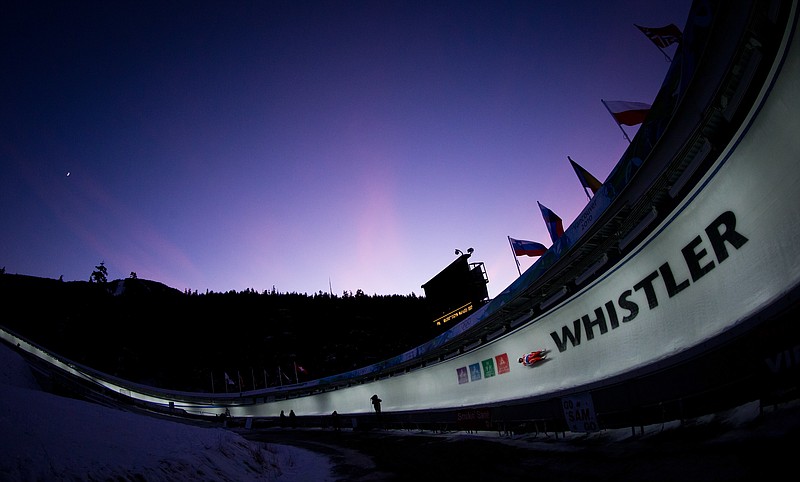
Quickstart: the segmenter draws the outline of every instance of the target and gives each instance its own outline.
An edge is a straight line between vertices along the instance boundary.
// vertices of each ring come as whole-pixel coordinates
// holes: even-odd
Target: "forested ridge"
[[[318,378],[359,368],[400,354],[430,339],[440,332],[433,325],[425,298],[414,295],[367,295],[360,291],[338,295],[322,292],[313,294],[247,290],[200,294],[180,291],[155,281],[138,279],[133,272],[131,278],[111,281],[65,281],[14,274],[0,274],[0,296],[2,300],[4,326],[63,357],[124,379],[163,388],[193,391],[225,391],[224,375],[226,374],[245,390]]]

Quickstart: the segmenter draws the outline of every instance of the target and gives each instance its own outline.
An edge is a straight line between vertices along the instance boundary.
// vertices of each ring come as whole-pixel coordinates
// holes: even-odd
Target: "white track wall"
[[[677,209],[634,251],[598,279],[539,318],[517,330],[465,354],[399,376],[297,398],[244,405],[228,405],[233,417],[272,417],[292,409],[297,415],[355,414],[372,412],[370,397],[375,393],[381,398],[383,411],[448,409],[526,399],[573,390],[662,362],[726,333],[753,314],[775,302],[800,284],[800,116],[800,56],[798,50],[795,2],[780,52],[769,76],[745,121],[712,167]],[[135,388],[95,377],[0,330],[1,337],[83,379],[137,399],[167,405],[171,398],[137,393]],[[222,413],[225,405],[207,405],[182,402],[177,397],[174,406],[198,414]],[[517,358],[537,348],[549,350],[548,359],[529,368],[518,364]]]
[[[431,366],[391,378],[311,396],[232,409],[233,416],[274,416],[282,411],[294,410],[299,415],[324,415],[336,410],[340,413],[362,413],[371,411],[370,396],[378,393],[384,411],[398,411],[460,407],[529,398],[601,381],[664,360],[724,333],[754,313],[774,302],[800,283],[800,86],[800,57],[797,45],[793,45],[781,67],[782,53],[747,119],[710,171],[679,208],[655,230],[643,244],[602,277],[527,326],[478,349]],[[534,349],[549,349],[548,360],[528,368],[518,364],[516,358]],[[584,321],[576,331],[576,320],[596,321],[599,307],[605,320],[605,334],[599,324],[590,325],[593,338],[588,340]],[[560,349],[552,332],[563,342],[565,326],[573,333],[581,331],[580,343],[565,342]],[[481,362],[490,359],[496,373],[486,378]],[[498,373],[498,355],[508,357],[507,373]],[[481,379],[469,378],[469,366],[479,364]],[[628,322],[623,317],[632,316],[632,302],[639,312]],[[459,380],[458,371],[466,368],[468,378]],[[613,328],[611,310],[616,312],[618,324]]]

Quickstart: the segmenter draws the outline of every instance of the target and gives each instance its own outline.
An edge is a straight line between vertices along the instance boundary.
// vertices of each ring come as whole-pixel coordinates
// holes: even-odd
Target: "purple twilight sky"
[[[86,281],[97,264],[104,260],[112,280],[132,273],[183,290],[269,290],[306,293],[362,290],[368,294],[424,294],[421,286],[455,258],[454,249],[475,248],[471,261],[485,262],[493,297],[519,276],[506,236],[551,244],[536,201],[552,209],[569,225],[588,201],[567,160],[568,155],[602,181],[622,155],[628,143],[599,99],[653,102],[669,62],[633,24],[656,27],[674,23],[683,29],[691,4],[689,0],[565,2],[370,1],[202,2],[12,2],[0,17],[2,103],[0,107],[0,265],[9,273]],[[536,259],[519,257],[523,271]]]

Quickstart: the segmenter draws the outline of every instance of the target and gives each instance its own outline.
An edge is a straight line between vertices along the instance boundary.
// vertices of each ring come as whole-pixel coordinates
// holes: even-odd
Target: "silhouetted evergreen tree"
[[[93,271],[90,277],[90,281],[93,282],[103,284],[107,283],[107,276],[108,274],[107,269],[104,265],[104,262],[102,262],[97,266],[95,267],[95,271]]]
[[[67,358],[121,378],[166,388],[195,391],[209,391],[211,377],[240,370],[244,374],[255,374],[257,385],[263,385],[265,371],[271,384],[276,384],[278,367],[294,379],[293,362],[303,366],[313,378],[341,373],[396,356],[429,340],[435,335],[424,298],[413,295],[367,295],[361,290],[335,295],[321,291],[314,294],[280,293],[274,288],[260,293],[254,290],[196,293],[189,290],[182,292],[157,282],[133,278],[115,281],[100,284],[103,277],[93,273],[92,282],[67,282],[15,275],[0,276],[0,287],[8,305],[7,313],[22,313],[17,317],[7,317],[2,324]],[[253,386],[252,376],[244,376],[247,386]],[[217,381],[216,390],[223,389],[222,381]]]

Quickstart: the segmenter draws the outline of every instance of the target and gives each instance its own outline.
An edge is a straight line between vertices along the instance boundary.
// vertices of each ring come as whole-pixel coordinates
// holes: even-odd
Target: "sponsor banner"
[[[618,283],[617,292],[608,291],[606,298],[602,298],[594,305],[587,305],[590,309],[583,312],[573,312],[562,326],[549,333],[559,352],[591,343],[618,329],[623,329],[640,316],[652,319],[659,317],[668,321],[680,311],[693,308],[705,299],[703,294],[698,294],[696,286],[715,278],[717,267],[743,256],[739,251],[745,248],[750,239],[737,226],[737,216],[731,211],[724,211],[694,236],[685,236],[691,240],[680,248],[680,256],[669,259],[649,258],[653,262],[649,266],[642,263],[644,274],[631,278],[634,282]],[[669,304],[670,300],[679,296],[686,302],[688,295],[693,295],[699,303],[678,305],[674,303],[672,316],[665,314],[662,307]],[[678,321],[672,321],[670,326],[678,326]]]
[[[480,365],[479,363],[474,363],[469,366],[470,375],[471,381],[476,381],[481,379],[482,378]]]
[[[507,353],[503,353],[503,354],[495,356],[495,361],[497,368],[497,374],[503,374],[510,372],[510,367]]]
[[[592,399],[590,393],[585,393],[562,398],[562,404],[565,420],[569,427],[570,431],[582,433],[595,432],[599,430]]]
[[[507,353],[502,353],[491,358],[485,359],[478,363],[473,363],[467,366],[461,366],[456,369],[458,384],[460,385],[481,380],[485,378],[490,378],[495,376],[509,373],[511,370],[508,355]]]
[[[480,409],[472,409],[462,410],[457,412],[457,425],[460,430],[488,430],[492,428],[491,423],[491,411],[487,408],[482,408]]]
[[[482,361],[483,372],[484,378],[489,378],[495,376],[496,372],[495,369],[494,360],[490,358]]]

